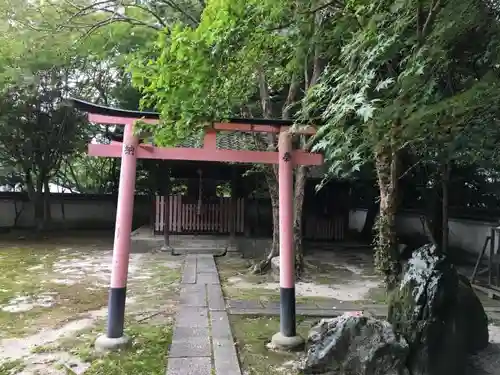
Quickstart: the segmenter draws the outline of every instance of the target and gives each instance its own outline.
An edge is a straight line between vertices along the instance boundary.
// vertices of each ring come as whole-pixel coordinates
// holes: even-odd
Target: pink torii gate
[[[154,124],[159,123],[159,114],[154,112],[129,111],[96,105],[72,98],[73,105],[80,110],[87,112],[89,121],[94,123],[124,126],[123,142],[113,142],[109,144],[88,144],[88,152],[89,156],[122,158],[121,165],[113,253],[112,268],[108,307],[108,321],[106,335],[99,336],[95,346],[103,350],[116,348],[126,344],[128,340],[124,333],[124,319],[132,223],[135,188],[137,158],[169,160],[203,161],[278,164],[279,177],[280,263],[280,332],[273,336],[273,340],[278,346],[289,347],[302,343],[302,339],[296,335],[296,327],[293,231],[293,170],[295,165],[320,165],[324,162],[322,155],[293,149],[291,128],[292,122],[255,119],[233,119],[228,122],[216,122],[206,129],[202,148],[185,148],[181,147],[169,148],[156,147],[151,144],[139,143],[139,136],[134,134],[134,123],[138,121]],[[279,136],[278,151],[255,151],[218,149],[216,145],[216,135],[217,131],[230,131],[272,133]],[[294,131],[295,134],[315,135],[316,131],[314,127],[308,126]]]

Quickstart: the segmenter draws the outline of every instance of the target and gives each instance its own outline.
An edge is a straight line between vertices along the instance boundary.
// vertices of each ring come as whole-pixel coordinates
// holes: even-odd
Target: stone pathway
[[[166,375],[241,375],[241,372],[220,284],[219,277],[213,256],[202,254],[191,254],[186,257],[182,277],[179,309],[177,313],[173,337],[168,356],[168,363]]]
[[[347,312],[362,310],[370,313],[374,316],[380,319],[387,319],[388,309],[386,305],[365,304],[361,305],[356,303],[346,302],[339,303],[338,299],[331,301],[320,301],[296,304],[296,314],[309,317],[327,318],[339,316]],[[231,315],[279,316],[280,312],[280,306],[279,302],[267,302],[252,300],[227,300],[227,312]],[[484,309],[490,320],[500,321],[500,310],[498,307],[484,306]]]
[[[383,305],[363,305],[347,302],[340,303],[337,301],[318,301],[306,303],[296,303],[296,314],[309,317],[327,318],[339,316],[347,312],[362,310],[367,311],[378,318],[385,318],[387,315],[387,307]],[[280,306],[279,302],[264,302],[252,300],[227,300],[228,313],[234,315],[248,315],[271,316],[279,316],[280,312]]]

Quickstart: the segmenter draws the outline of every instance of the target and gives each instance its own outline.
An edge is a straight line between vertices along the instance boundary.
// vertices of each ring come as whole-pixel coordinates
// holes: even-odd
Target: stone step
[[[234,244],[222,243],[213,243],[187,242],[171,241],[170,243],[171,247],[176,248],[181,248],[204,249],[218,249],[223,250],[227,248],[228,248],[228,251],[232,251],[230,250],[236,251],[238,247]]]
[[[175,253],[184,255],[185,254],[201,254],[218,255],[222,254],[224,251],[224,249],[218,248],[207,248],[177,247],[173,247]]]

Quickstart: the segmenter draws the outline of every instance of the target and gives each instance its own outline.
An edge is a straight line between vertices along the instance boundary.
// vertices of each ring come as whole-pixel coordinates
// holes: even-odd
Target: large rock
[[[464,373],[468,355],[484,348],[488,345],[488,334],[487,317],[481,304],[468,282],[458,274],[453,265],[443,255],[438,255],[433,245],[426,245],[414,251],[406,267],[400,286],[390,296],[388,321],[393,325],[396,332],[404,336],[410,347],[410,353],[408,359],[408,367],[412,375],[459,375]]]
[[[310,332],[307,343],[308,350],[302,366],[303,374],[367,375],[403,375],[408,374],[405,365],[406,358],[409,352],[409,348],[404,338],[396,336],[391,325],[387,322],[379,320],[366,316],[354,316],[345,314],[337,318],[321,320]]]

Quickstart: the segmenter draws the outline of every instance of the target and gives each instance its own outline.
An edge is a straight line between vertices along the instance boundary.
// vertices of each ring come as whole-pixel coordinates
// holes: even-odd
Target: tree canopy
[[[0,58],[0,163],[3,179],[13,174],[25,182],[36,180],[34,192],[51,178],[80,191],[116,192],[115,182],[119,170],[115,162],[85,159],[83,146],[93,138],[103,139],[120,129],[88,126],[79,114],[64,105],[64,99],[73,95],[96,103],[133,109],[157,109],[161,114],[161,125],[150,128],[158,145],[175,145],[198,132],[208,122],[234,116],[291,119],[299,126],[305,123],[318,125],[318,136],[313,139],[295,136],[295,144],[303,149],[323,152],[329,172],[324,179],[353,179],[371,196],[373,183],[377,184],[380,209],[376,236],[377,242],[376,263],[389,282],[399,273],[395,216],[401,204],[429,207],[429,219],[442,246],[446,249],[448,204],[464,200],[463,207],[483,207],[498,201],[496,187],[499,157],[498,103],[499,97],[499,11],[496,3],[480,0],[361,0],[307,1],[207,0],[129,1],[47,0],[40,2],[6,0],[0,6],[1,51]],[[307,168],[298,168],[295,173],[295,241],[300,249],[302,205]],[[277,190],[276,169],[265,167],[260,169],[277,214]],[[275,149],[278,141],[274,136],[256,136],[249,148]],[[460,184],[460,190],[449,192],[450,183]],[[146,180],[149,166],[145,163],[143,174]]]

